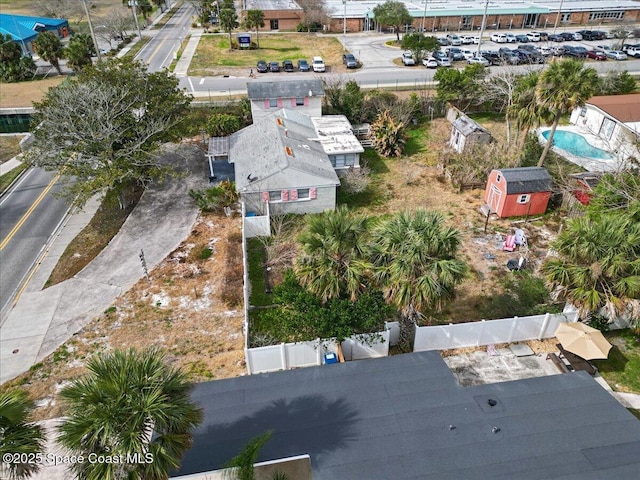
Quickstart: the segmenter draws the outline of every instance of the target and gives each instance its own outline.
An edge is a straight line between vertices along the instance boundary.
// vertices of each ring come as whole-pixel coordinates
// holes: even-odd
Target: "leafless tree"
[[[132,17],[127,8],[119,5],[112,8],[105,14],[98,17],[94,20],[96,36],[108,43],[110,47],[113,47],[112,42],[119,38],[125,38],[127,30],[130,30],[134,28]]]
[[[76,24],[83,20],[85,16],[82,1],[74,0],[33,0],[32,5],[33,11],[45,17],[56,18],[65,18]],[[90,7],[90,2],[88,2]]]
[[[326,25],[330,22],[329,12],[323,0],[296,0],[296,1],[303,11],[301,22],[307,28],[307,32],[311,32],[311,27],[315,24]]]

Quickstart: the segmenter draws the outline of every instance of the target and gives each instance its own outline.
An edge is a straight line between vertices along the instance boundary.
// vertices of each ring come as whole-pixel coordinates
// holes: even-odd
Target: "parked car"
[[[631,56],[635,58],[640,58],[640,44],[638,45],[633,45],[628,47],[626,53],[629,56]]]
[[[581,35],[583,40],[589,41],[596,40],[600,40],[604,38],[604,32],[599,31],[595,30],[596,31],[588,30],[581,30],[577,32],[575,32]]]
[[[526,34],[527,36],[531,42],[540,42],[541,40],[541,34],[538,32],[530,32]]]
[[[607,34],[605,31],[596,30],[592,31],[593,40],[603,40],[607,38]]]
[[[326,68],[326,67],[322,58],[322,57],[318,56],[314,56],[312,60],[312,68],[314,72],[318,73],[325,72]]]
[[[481,64],[486,67],[490,67],[490,63],[488,59],[482,56],[473,56],[467,60],[467,64],[477,64],[477,63]]]
[[[306,72],[310,71],[310,67],[306,59],[301,59],[297,61],[298,70],[301,72]]]
[[[555,56],[561,56],[563,55],[565,51],[565,47],[563,46],[555,46],[553,47],[552,48],[552,54]]]
[[[586,53],[586,57],[592,59],[600,61],[605,61],[607,60],[607,56],[602,51],[592,50],[588,50]]]
[[[490,41],[494,42],[495,43],[507,43],[507,38],[506,34],[500,33],[495,33],[490,36]]]
[[[515,36],[517,41],[521,43],[528,43],[529,41],[529,37],[526,36],[526,34],[519,34]]]
[[[404,52],[402,55],[402,61],[405,66],[413,66],[415,65],[415,61],[411,52]]]
[[[451,63],[448,57],[444,56],[436,56],[434,57],[438,67],[450,67]]]
[[[572,35],[571,40],[576,41],[582,41],[583,39],[582,35],[578,32],[572,32],[571,35]]]
[[[586,56],[587,49],[585,47],[568,45],[564,47],[564,51],[563,56],[564,56],[576,58],[582,59],[580,58],[585,58]]]
[[[606,45],[598,45],[597,44],[596,49],[600,50],[604,52],[612,50],[612,49],[610,46]]]
[[[476,37],[468,35],[464,35],[466,36],[462,36],[461,39],[463,45],[470,45],[475,43],[474,40]]]
[[[563,36],[559,34],[550,34],[548,37],[549,41],[556,42],[564,42],[565,40]]]
[[[257,72],[260,73],[264,73],[268,72],[269,68],[265,60],[259,60],[257,63]]]
[[[481,56],[485,58],[489,61],[491,65],[502,65],[503,63],[501,56],[495,51],[481,51]]]
[[[467,59],[474,57],[476,54],[476,52],[466,48],[462,48],[460,49],[465,59],[469,60]]]
[[[515,51],[509,48],[503,47],[498,50],[498,54],[502,60],[502,64],[506,64],[515,65],[521,63],[520,58],[515,52]]]
[[[507,33],[505,34],[507,38],[507,43],[516,43],[517,41],[515,34]]]
[[[541,47],[537,47],[537,52],[544,56],[545,57],[551,56],[553,53],[551,47],[545,46],[539,46]]]
[[[479,45],[481,41],[479,36],[467,36],[463,38],[465,38],[469,39],[471,42],[471,44]]]
[[[606,52],[606,56],[615,60],[627,60],[627,54],[621,51],[615,50],[610,50]]]
[[[279,62],[275,61],[271,61],[269,65],[269,71],[272,72],[280,72],[280,67]]]
[[[438,62],[432,57],[427,58],[423,59],[423,65],[427,68],[437,68],[438,66]]]
[[[356,59],[354,55],[350,53],[345,53],[347,54],[343,54],[343,63],[348,69],[351,68],[357,68],[358,64]]]
[[[447,40],[449,45],[454,46],[460,46],[462,45],[462,41],[461,39],[458,35],[454,34],[448,34],[446,37]]]
[[[283,62],[282,67],[284,71],[290,73],[295,71],[293,63],[291,60],[286,60],[284,61]]]
[[[519,49],[514,52],[519,58],[519,64],[541,64],[545,62],[545,60],[543,56],[537,52],[526,50]]]
[[[437,37],[438,44],[441,46],[448,46],[449,44],[448,39],[443,37]]]
[[[463,60],[465,59],[464,55],[459,47],[451,47],[445,49],[445,53],[449,58],[452,61],[458,61]]]
[[[548,36],[550,35],[546,32],[542,31],[540,32],[535,32],[533,33],[538,33],[540,36],[540,40],[543,41],[548,41]]]
[[[573,36],[573,34],[569,32],[563,32],[559,34],[565,41],[570,41],[574,39]]]
[[[517,50],[527,51],[535,53],[539,53],[538,51],[538,47],[537,47],[533,45],[527,44],[525,45],[519,45],[517,48]]]
[[[632,50],[636,48],[640,47],[640,44],[625,44],[619,49],[622,51],[628,54],[629,56],[629,52],[630,48]]]

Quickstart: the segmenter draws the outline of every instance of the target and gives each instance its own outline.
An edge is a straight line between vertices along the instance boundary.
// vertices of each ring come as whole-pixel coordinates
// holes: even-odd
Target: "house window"
[[[590,13],[589,17],[589,21],[599,20],[603,19],[614,20],[622,20],[624,16],[625,11],[606,11],[604,12],[594,12]]]
[[[585,117],[587,112],[587,111],[586,107],[582,107],[580,113],[579,117]]]
[[[304,97],[297,97],[295,100],[295,105],[298,106],[304,106]]]
[[[273,30],[278,30],[279,28],[279,26],[278,19],[271,19],[270,22],[270,29]]]
[[[606,139],[611,139],[615,126],[615,122],[612,120],[608,118],[604,118],[599,132],[602,137]]]
[[[496,177],[496,181],[499,182],[501,181],[502,177],[500,173],[498,173]]]
[[[277,99],[269,99],[269,107],[272,108],[276,108],[277,106]]]
[[[334,155],[329,156],[331,163],[334,168],[340,168],[353,166],[355,165],[356,155],[354,154],[340,154]]]
[[[310,189],[308,188],[304,189],[297,189],[297,196],[298,200],[303,200],[310,199]]]
[[[279,191],[269,191],[269,201],[272,202],[278,202],[282,201],[282,198],[281,191],[277,190]]]
[[[526,194],[522,194],[524,195],[519,195],[517,201],[518,204],[525,204],[529,202],[530,200],[530,195]]]

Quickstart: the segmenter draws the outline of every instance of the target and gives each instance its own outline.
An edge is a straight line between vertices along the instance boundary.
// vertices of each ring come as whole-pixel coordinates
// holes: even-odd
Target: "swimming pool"
[[[576,133],[564,130],[556,130],[556,131],[553,137],[553,145],[575,156],[599,159],[612,159],[612,156],[607,152],[598,148],[594,147],[587,142],[584,137]],[[551,130],[547,130],[541,133],[545,139],[548,139]]]

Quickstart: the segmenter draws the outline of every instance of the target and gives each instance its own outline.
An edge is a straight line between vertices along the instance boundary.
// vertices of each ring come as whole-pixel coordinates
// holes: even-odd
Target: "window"
[[[304,97],[297,97],[295,100],[295,105],[298,106],[304,106]]]
[[[582,107],[580,113],[579,117],[585,117],[587,112],[587,108],[586,107]]]
[[[600,136],[601,136],[606,139],[611,139],[615,126],[615,122],[612,120],[608,118],[604,118],[600,130]]]
[[[501,174],[498,173],[496,177],[496,181],[499,182],[500,182],[502,178]]]
[[[331,163],[334,168],[338,168],[354,166],[355,164],[356,154],[339,154],[337,155],[333,155],[329,156]]]
[[[298,200],[303,200],[310,199],[310,189],[308,188],[304,189],[298,189],[297,192],[297,196]]]
[[[623,19],[625,11],[606,11],[604,12],[594,12],[590,13],[589,17],[589,21],[600,20],[602,19],[619,20]]]
[[[519,195],[517,201],[518,204],[525,204],[529,202],[530,200],[530,195],[526,194],[522,194],[524,195]]]
[[[269,107],[272,108],[276,108],[277,106],[277,99],[269,99]]]
[[[562,23],[566,23],[570,21],[571,13],[562,13],[560,17],[560,22]]]
[[[269,201],[273,202],[277,202],[281,201],[282,197],[281,195],[281,191],[269,191]]]
[[[278,19],[271,19],[270,22],[270,29],[273,30],[278,30],[279,28],[279,26]]]

